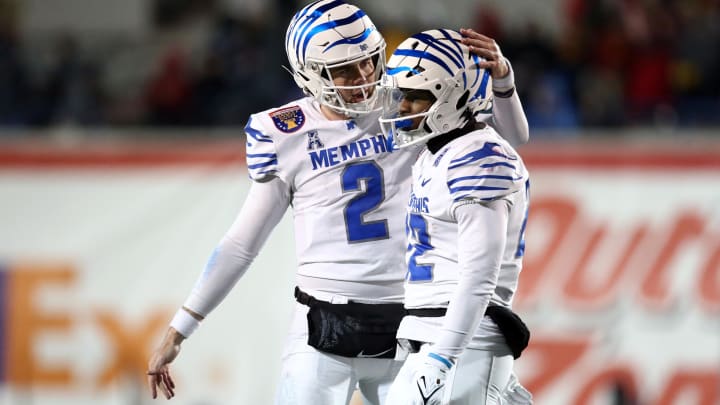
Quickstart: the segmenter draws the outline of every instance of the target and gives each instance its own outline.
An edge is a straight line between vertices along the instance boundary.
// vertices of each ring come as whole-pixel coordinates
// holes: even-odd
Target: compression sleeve
[[[272,180],[264,183],[253,182],[244,204],[232,225],[212,253],[203,271],[186,301],[184,306],[204,317],[220,303],[243,275],[257,255],[272,231],[282,218],[290,203],[290,193],[287,185],[276,177]]]
[[[527,143],[530,136],[528,122],[518,95],[515,90],[514,75],[510,62],[505,59],[509,69],[508,75],[500,79],[493,80],[493,103],[492,116],[490,124],[496,131],[514,147]],[[512,94],[508,97],[503,97],[498,95],[501,94]]]
[[[437,341],[431,350],[450,359],[456,359],[466,347],[481,322],[496,286],[505,244],[509,208],[507,199],[498,199],[487,203],[474,200],[457,206],[454,212],[458,225],[458,256],[460,273],[458,285],[450,300],[445,318]]]

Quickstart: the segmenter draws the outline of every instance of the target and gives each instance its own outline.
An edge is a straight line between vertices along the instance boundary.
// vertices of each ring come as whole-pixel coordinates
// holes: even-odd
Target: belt
[[[447,308],[420,308],[416,309],[406,309],[407,315],[422,317],[441,317],[446,315]]]

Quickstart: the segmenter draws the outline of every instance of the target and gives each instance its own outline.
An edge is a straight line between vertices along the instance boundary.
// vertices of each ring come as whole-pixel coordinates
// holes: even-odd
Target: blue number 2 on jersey
[[[432,275],[433,265],[421,265],[417,263],[417,258],[425,253],[426,251],[434,249],[430,242],[430,237],[427,231],[427,224],[422,215],[416,214],[408,214],[406,218],[407,222],[406,227],[406,231],[410,237],[412,234],[412,243],[408,245],[408,251],[413,250],[408,263],[409,281],[428,281],[432,280]]]
[[[356,192],[364,187],[364,191],[350,200],[345,208],[344,214],[348,243],[356,243],[389,238],[387,219],[364,222],[365,215],[378,208],[385,198],[384,177],[381,168],[373,161],[365,161],[348,165],[341,173],[342,193]]]

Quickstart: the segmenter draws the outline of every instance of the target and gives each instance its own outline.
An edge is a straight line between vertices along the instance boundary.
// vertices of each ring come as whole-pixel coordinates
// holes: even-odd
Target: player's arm
[[[189,297],[185,302],[184,307],[203,317],[215,308],[229,292],[244,273],[257,255],[272,231],[282,218],[289,205],[290,199],[289,188],[280,180],[276,178],[264,183],[253,182],[244,204],[234,222],[213,252],[203,272],[196,283]]]
[[[458,223],[458,256],[460,275],[458,285],[450,300],[446,316],[437,341],[433,346],[432,351],[448,359],[455,360],[467,345],[482,319],[495,289],[500,269],[501,261],[506,241],[506,233],[510,203],[505,199],[501,198],[487,203],[477,199],[469,199],[458,204],[454,211],[455,217]]]
[[[494,40],[471,29],[464,28],[459,31],[463,34],[463,43],[469,46],[472,52],[486,59],[480,66],[491,71],[493,94],[493,105],[491,122],[489,124],[493,126],[501,136],[507,140],[515,147],[528,142],[530,136],[528,123],[515,87],[513,70],[511,64],[503,55],[498,44]]]
[[[505,247],[511,202],[507,197],[523,189],[526,176],[518,155],[511,147],[498,144],[490,140],[482,143],[476,141],[466,142],[464,147],[455,151],[458,156],[485,156],[479,160],[458,159],[456,164],[449,166],[445,177],[450,195],[454,202],[449,208],[449,214],[457,224],[458,262],[459,279],[458,285],[450,299],[446,316],[437,344],[437,350],[449,358],[456,358],[463,350],[480,322],[495,289]]]
[[[475,199],[462,202],[454,208],[454,214],[459,226],[458,239],[458,255],[461,274],[456,290],[450,300],[445,318],[437,339],[423,355],[422,361],[416,364],[413,374],[412,404],[441,404],[444,394],[447,375],[469,342],[482,319],[496,284],[505,243],[505,233],[508,217],[508,202],[503,199],[486,202]]]
[[[189,296],[172,321],[163,341],[151,356],[148,367],[148,378],[153,398],[157,397],[158,386],[168,400],[174,396],[174,383],[170,375],[168,366],[178,355],[182,341],[190,336],[200,323],[226,296],[246,271],[275,227],[282,218],[290,202],[289,188],[280,179],[276,178],[264,183],[253,182],[244,204],[234,222],[213,252]]]

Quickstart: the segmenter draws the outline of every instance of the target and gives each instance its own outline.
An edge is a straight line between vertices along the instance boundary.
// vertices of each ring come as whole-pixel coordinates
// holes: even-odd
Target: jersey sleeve
[[[251,116],[245,128],[246,138],[246,158],[249,175],[252,180],[258,182],[266,182],[275,177],[279,177],[278,157],[275,142],[269,131],[264,129],[257,114]]]
[[[184,306],[203,316],[207,316],[225,297],[244,274],[260,251],[272,231],[282,218],[290,203],[290,197],[288,188],[279,178],[263,183],[253,183],[244,204],[232,225],[221,240],[211,255],[203,271],[185,302]]]
[[[513,193],[521,189],[526,178],[526,173],[522,162],[516,152],[504,144],[490,141],[471,144],[449,162],[447,174],[447,186],[453,200],[453,209],[467,201],[476,201],[489,202]]]
[[[491,110],[475,111],[475,119],[491,126],[505,139],[514,147],[527,143],[530,137],[528,122],[514,84],[514,75],[512,67],[509,61],[505,59],[509,69],[509,73],[506,77],[499,79],[493,79],[492,85],[494,95]]]
[[[458,255],[459,277],[457,286],[450,299],[446,315],[433,351],[443,356],[454,359],[460,356],[480,323],[496,287],[506,240],[506,232],[508,224],[509,201],[497,200],[486,204],[465,204],[457,209],[456,216],[458,223]]]

